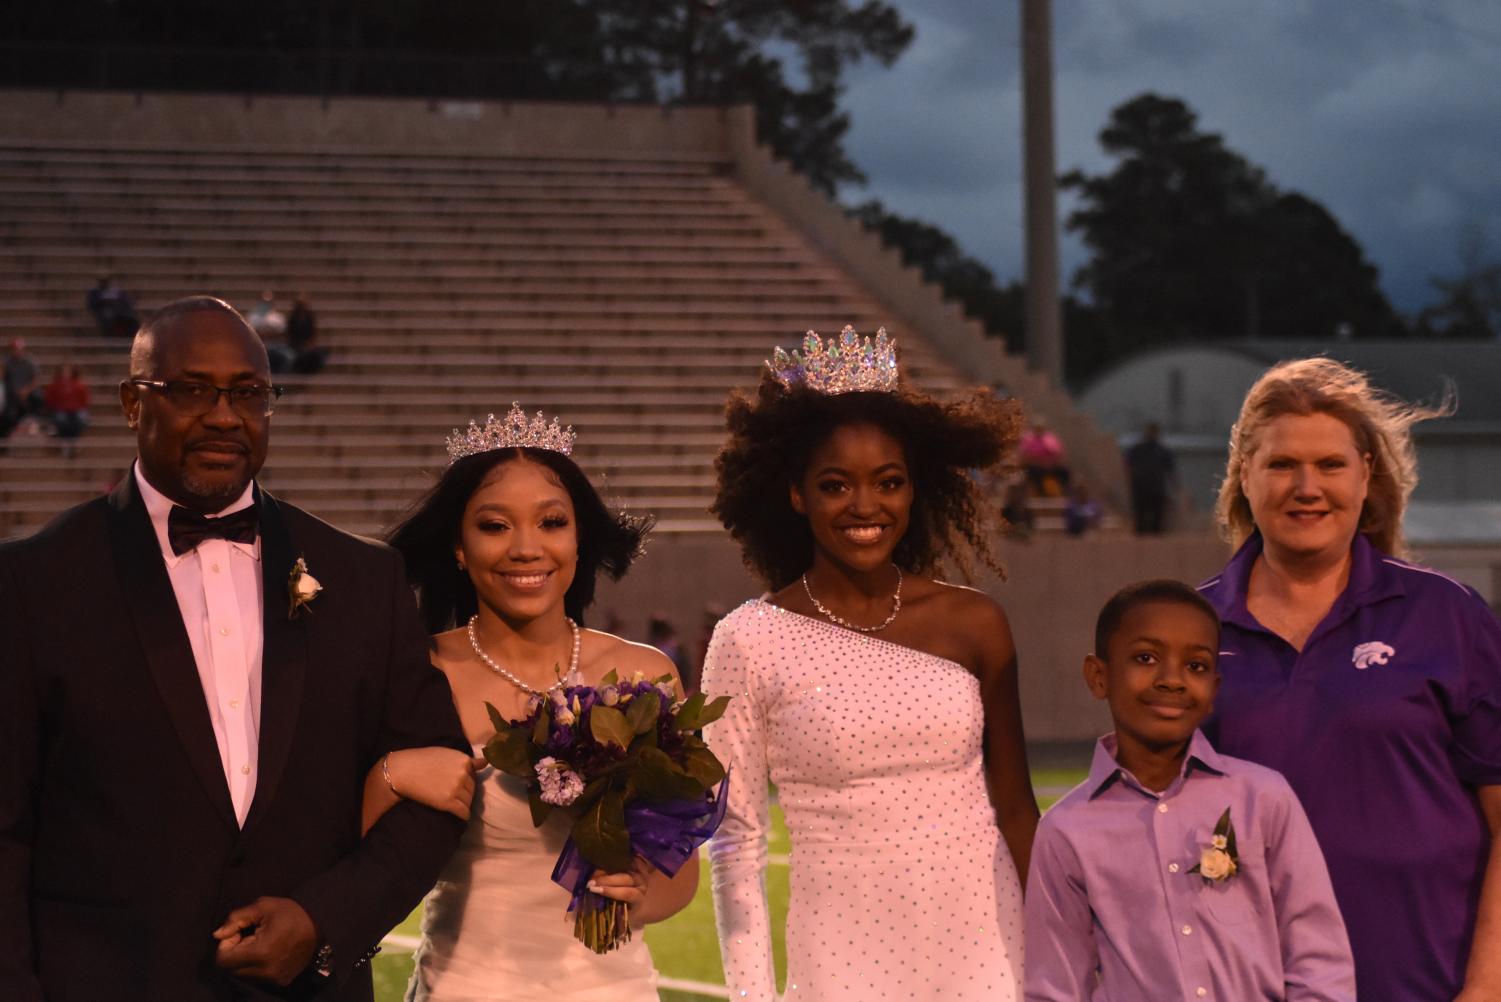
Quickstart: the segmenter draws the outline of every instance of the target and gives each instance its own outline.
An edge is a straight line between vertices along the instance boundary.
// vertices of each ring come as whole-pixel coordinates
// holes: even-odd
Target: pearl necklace
[[[580,653],[580,627],[570,618],[565,618],[572,631],[572,647],[568,673],[545,689],[537,689],[519,678],[494,660],[481,648],[477,636],[475,626],[478,617],[476,613],[469,621],[467,627],[468,638],[475,653],[492,671],[528,693],[536,695],[545,695],[561,688],[577,675]]]
[[[883,630],[894,621],[901,609],[901,591],[903,579],[900,568],[896,566],[897,582],[893,598],[893,607],[889,616],[879,624],[871,626],[863,626],[852,623],[840,617],[820,603],[810,590],[805,573],[801,579],[805,593],[817,611],[832,622],[840,626],[863,633],[873,633]]]

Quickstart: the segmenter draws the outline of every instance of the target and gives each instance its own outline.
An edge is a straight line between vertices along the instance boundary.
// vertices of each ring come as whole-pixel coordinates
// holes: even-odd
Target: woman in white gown
[[[980,514],[985,506],[969,471],[999,467],[1015,442],[1020,417],[1014,404],[983,393],[946,406],[897,384],[894,354],[883,336],[863,347],[847,329],[836,354],[810,336],[802,356],[778,353],[756,394],[736,394],[727,407],[729,438],[718,459],[717,513],[771,593],[742,605],[718,624],[708,649],[702,684],[707,694],[735,697],[707,738],[731,770],[728,814],[710,848],[720,943],[731,998],[762,1002],[776,997],[765,889],[768,782],[774,783],[792,838],[785,997],[789,1000],[1005,1000],[1022,998],[1022,885],[1038,816],[1025,760],[1012,639],[1003,610],[983,593],[930,578],[939,559],[977,556],[993,567]]]
[[[515,407],[505,423],[496,421],[449,439],[452,462],[439,482],[389,538],[403,554],[428,627],[434,635],[433,663],[446,674],[475,756],[493,733],[486,702],[510,720],[525,716],[527,700],[561,683],[596,684],[611,670],[657,677],[674,672],[671,662],[657,650],[577,625],[594,595],[596,574],[602,570],[619,579],[638,552],[649,521],[611,513],[571,458],[572,430],[527,420]],[[550,878],[571,824],[566,811],[555,812],[541,828],[533,827],[524,782],[451,749],[420,748],[394,752],[371,773],[366,785],[366,825],[402,796],[419,800],[469,819],[461,844],[428,899],[407,1000],[414,1002],[593,1000],[600,1002],[657,1002],[656,974],[644,941],[638,936],[608,954],[596,955],[574,937],[567,891]],[[598,892],[629,903],[632,928],[667,917],[691,901],[697,882],[696,857],[670,879],[641,862],[630,873],[592,875]]]

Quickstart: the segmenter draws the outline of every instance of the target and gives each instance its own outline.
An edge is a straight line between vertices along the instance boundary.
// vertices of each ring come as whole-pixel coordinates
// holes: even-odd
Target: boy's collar
[[[1117,743],[1113,732],[1102,737],[1097,741],[1087,782],[1090,799],[1094,799],[1118,779],[1126,779],[1134,786],[1155,798],[1163,795],[1145,789],[1116,759]],[[1191,766],[1203,769],[1216,775],[1225,773],[1222,757],[1197,727],[1190,739],[1179,776],[1180,780],[1187,775]]]

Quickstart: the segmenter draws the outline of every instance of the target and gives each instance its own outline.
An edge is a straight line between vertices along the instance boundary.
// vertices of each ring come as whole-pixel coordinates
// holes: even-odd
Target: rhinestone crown
[[[890,391],[895,389],[899,378],[894,340],[888,337],[884,328],[879,329],[874,338],[862,338],[847,324],[837,338],[822,339],[815,331],[807,331],[801,351],[788,352],[778,346],[766,364],[779,383],[788,390],[800,384],[819,393],[836,394],[859,391]]]
[[[533,419],[528,419],[517,402],[514,402],[503,420],[498,420],[494,414],[489,414],[483,427],[472,420],[466,429],[455,429],[445,440],[450,463],[472,455],[500,449],[526,447],[548,450],[567,456],[571,455],[576,436],[571,426],[560,427],[557,417],[548,423],[540,410]]]

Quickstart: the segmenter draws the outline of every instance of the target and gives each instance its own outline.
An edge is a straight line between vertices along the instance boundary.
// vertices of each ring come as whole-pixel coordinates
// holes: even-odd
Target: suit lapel
[[[312,609],[302,611],[295,620],[289,616],[288,578],[299,553],[288,529],[282,509],[271,495],[258,487],[263,581],[263,628],[262,685],[257,783],[255,795],[245,825],[248,830],[263,816],[274,797],[288,758],[300,710],[307,657],[305,632]]]
[[[111,515],[110,539],[116,570],[141,648],[152,673],[158,691],[193,770],[211,802],[227,825],[238,827],[198,672],[179,608],[151,520],[137,490],[133,472],[126,475],[110,497]]]

